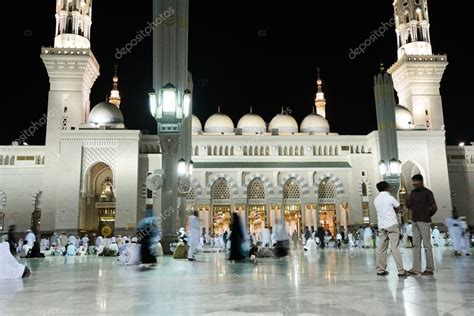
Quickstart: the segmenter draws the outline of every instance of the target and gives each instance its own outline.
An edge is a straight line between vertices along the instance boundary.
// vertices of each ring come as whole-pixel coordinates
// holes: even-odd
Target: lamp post
[[[169,244],[175,240],[177,229],[177,219],[183,217],[179,210],[180,204],[177,200],[189,191],[191,187],[190,183],[193,167],[193,161],[186,162],[185,158],[179,158],[180,148],[180,143],[187,136],[183,128],[183,120],[189,116],[192,96],[190,91],[186,90],[183,96],[179,96],[176,88],[172,83],[167,83],[160,89],[158,97],[154,91],[149,93],[149,103],[151,113],[157,122],[158,128],[158,133],[162,154],[162,170],[155,170],[147,179],[147,188],[151,190],[162,189],[160,215],[162,236],[161,241],[164,253],[171,254]]]

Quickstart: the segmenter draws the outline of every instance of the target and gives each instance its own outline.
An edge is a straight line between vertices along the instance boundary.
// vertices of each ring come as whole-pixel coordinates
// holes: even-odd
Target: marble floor
[[[119,266],[113,258],[91,257],[54,257],[25,260],[33,272],[32,277],[24,280],[0,281],[0,315],[203,315],[339,315],[474,315],[474,257],[453,257],[451,249],[434,249],[437,269],[434,277],[424,276],[397,278],[393,260],[389,256],[389,275],[385,277],[375,276],[375,250],[326,249],[310,256],[297,250],[285,259],[261,259],[256,263],[232,263],[225,260],[224,254],[200,254],[196,263],[164,257],[159,259],[159,265],[153,270],[141,271],[134,267]],[[406,268],[411,266],[411,249],[402,249]]]

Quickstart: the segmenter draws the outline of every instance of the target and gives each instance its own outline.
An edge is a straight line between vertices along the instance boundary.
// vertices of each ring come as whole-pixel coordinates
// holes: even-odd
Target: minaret
[[[415,129],[444,130],[444,121],[442,107],[442,102],[439,89],[443,74],[448,63],[446,55],[433,55],[430,39],[430,29],[427,0],[394,0],[396,30],[398,46],[398,60],[388,71],[392,76],[395,88],[398,94],[399,103],[412,111]]]
[[[75,228],[77,223],[70,223],[74,220],[56,212],[62,197],[57,196],[57,180],[60,175],[57,174],[57,166],[61,164],[60,155],[60,142],[62,130],[78,129],[81,124],[87,122],[90,106],[89,94],[92,86],[99,74],[99,66],[90,48],[90,35],[92,4],[92,0],[57,0],[56,11],[56,36],[54,42],[54,47],[42,47],[41,56],[48,73],[50,85],[48,99],[48,119],[46,130],[45,174],[44,176],[43,209],[41,223],[41,230],[51,230],[55,228],[64,229]],[[68,210],[72,213],[77,210]]]
[[[317,71],[317,91],[315,101],[315,103],[317,114],[323,116],[324,118],[326,117],[326,113],[325,109],[326,105],[326,101],[324,97],[324,93],[322,87],[322,81],[320,75],[320,70],[318,66]]]
[[[118,66],[116,65],[114,65],[113,88],[112,86],[112,88],[109,99],[107,100],[111,103],[115,105],[119,108],[121,103],[121,99],[118,88],[118,74],[117,70]]]

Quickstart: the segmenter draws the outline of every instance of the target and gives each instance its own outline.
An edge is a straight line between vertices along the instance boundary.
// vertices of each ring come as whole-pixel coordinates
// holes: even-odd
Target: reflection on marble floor
[[[54,257],[25,260],[33,271],[33,276],[26,280],[0,281],[0,315],[92,315],[102,314],[125,315],[188,315],[192,314],[229,315],[347,315],[474,315],[474,261],[472,257],[453,257],[451,249],[434,249],[437,269],[434,277],[422,276],[398,279],[393,260],[389,257],[390,276],[380,277],[375,275],[375,250],[335,250],[329,249],[310,256],[297,252],[285,259],[262,259],[256,263],[229,263],[222,254],[201,254],[196,262],[175,260],[170,257],[160,258],[158,267],[153,270],[141,271],[134,267],[118,266],[114,258],[92,257]],[[403,249],[405,267],[411,267],[411,250]]]

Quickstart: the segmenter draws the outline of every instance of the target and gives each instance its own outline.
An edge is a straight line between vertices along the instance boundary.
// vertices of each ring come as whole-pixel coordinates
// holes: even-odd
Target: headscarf
[[[9,245],[8,243],[0,243],[0,280],[11,279],[15,279],[22,278],[25,268],[23,264],[18,263],[16,259],[12,255],[10,252]]]

